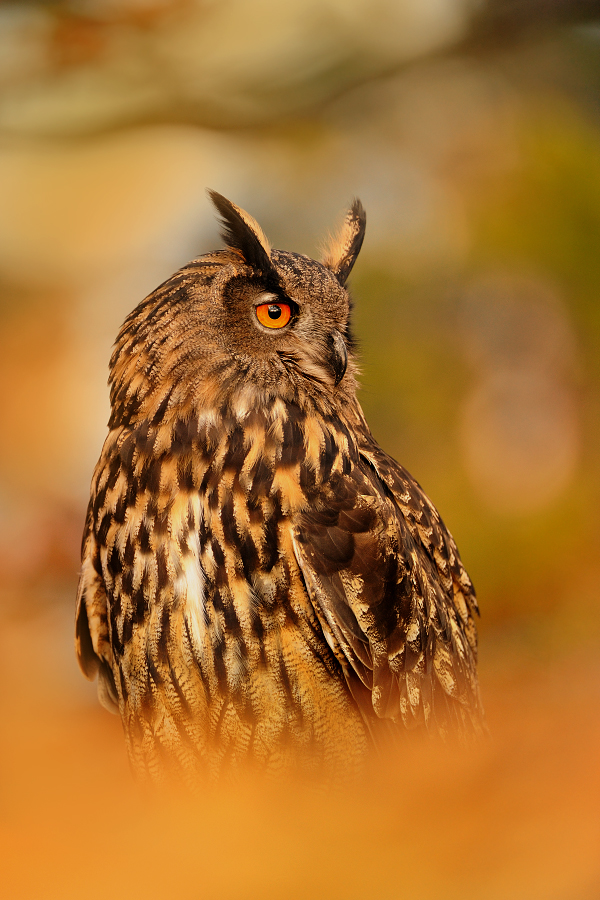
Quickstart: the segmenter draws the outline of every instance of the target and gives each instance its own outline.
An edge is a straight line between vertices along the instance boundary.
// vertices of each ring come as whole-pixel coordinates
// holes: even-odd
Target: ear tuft
[[[265,274],[273,269],[270,258],[270,245],[261,228],[252,216],[215,191],[208,190],[209,196],[221,216],[222,237],[227,246],[240,255],[247,264],[254,269]]]
[[[359,253],[364,239],[366,224],[366,213],[360,201],[355,199],[345,218],[341,229],[337,235],[329,240],[322,257],[322,263],[333,272],[340,284],[344,286]]]

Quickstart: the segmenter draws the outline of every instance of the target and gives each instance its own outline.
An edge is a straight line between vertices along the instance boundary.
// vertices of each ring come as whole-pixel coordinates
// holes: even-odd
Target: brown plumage
[[[93,480],[83,543],[76,632],[77,654],[85,675],[98,678],[102,704],[120,712],[132,763],[143,774],[156,779],[169,766],[191,778],[250,760],[269,770],[294,765],[351,771],[384,736],[419,726],[435,732],[475,733],[483,728],[476,673],[475,595],[453,540],[427,496],[407,472],[376,445],[356,397],[356,368],[349,331],[350,298],[344,286],[364,239],[365,213],[356,200],[321,263],[270,247],[253,218],[217,193],[210,194],[223,220],[226,249],[197,258],[170,278],[127,316],[110,362],[111,412],[109,431]]]

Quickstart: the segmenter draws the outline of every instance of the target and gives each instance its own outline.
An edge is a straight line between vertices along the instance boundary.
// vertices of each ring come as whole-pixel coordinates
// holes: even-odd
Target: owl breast
[[[320,626],[296,558],[295,530],[324,481],[348,471],[356,449],[347,436],[291,403],[275,400],[268,408],[246,412],[240,420],[231,409],[207,410],[185,422],[178,420],[155,429],[124,430],[107,443],[105,461],[97,476],[93,529],[102,541],[95,566],[108,592],[108,620],[117,703],[124,722],[130,752],[138,770],[153,772],[165,757],[184,768],[201,764],[214,773],[223,765],[251,761],[278,768],[288,760],[303,760],[307,766],[342,766],[347,771],[363,757],[367,740],[365,726],[345,681],[342,668]]]

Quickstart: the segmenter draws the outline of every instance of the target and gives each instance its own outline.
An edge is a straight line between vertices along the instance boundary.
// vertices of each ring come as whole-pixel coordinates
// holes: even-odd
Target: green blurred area
[[[599,497],[599,440],[598,418],[600,339],[599,303],[600,187],[599,133],[590,112],[570,102],[553,87],[550,97],[521,96],[517,122],[518,162],[509,171],[491,175],[473,191],[463,193],[474,241],[458,272],[408,280],[383,269],[359,271],[354,281],[355,294],[369,303],[356,302],[356,329],[361,339],[364,373],[361,401],[379,441],[420,479],[454,532],[480,595],[483,613],[481,631],[503,624],[537,656],[571,652],[574,647],[596,647],[598,639]],[[576,350],[568,377],[577,404],[581,433],[577,463],[568,481],[551,499],[525,514],[492,508],[482,500],[469,477],[457,438],[460,407],[473,376],[457,339],[455,314],[462,287],[473,276],[486,269],[532,273],[557,285],[573,330]]]

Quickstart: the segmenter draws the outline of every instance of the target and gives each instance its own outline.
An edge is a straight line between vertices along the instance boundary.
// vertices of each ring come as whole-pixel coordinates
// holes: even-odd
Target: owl
[[[453,540],[432,503],[409,473],[377,446],[357,398],[357,366],[350,327],[351,301],[345,285],[363,242],[367,216],[357,199],[320,261],[272,248],[253,217],[216,192],[209,193],[222,221],[225,249],[201,256],[182,268],[135,308],[120,330],[110,362],[111,413],[108,434],[93,478],[84,534],[76,619],[76,653],[87,678],[97,677],[100,703],[121,715],[131,764],[143,777],[159,781],[168,770],[190,779],[251,763],[265,770],[355,771],[376,748],[417,728],[435,734],[475,734],[484,728],[476,670],[476,597]]]

